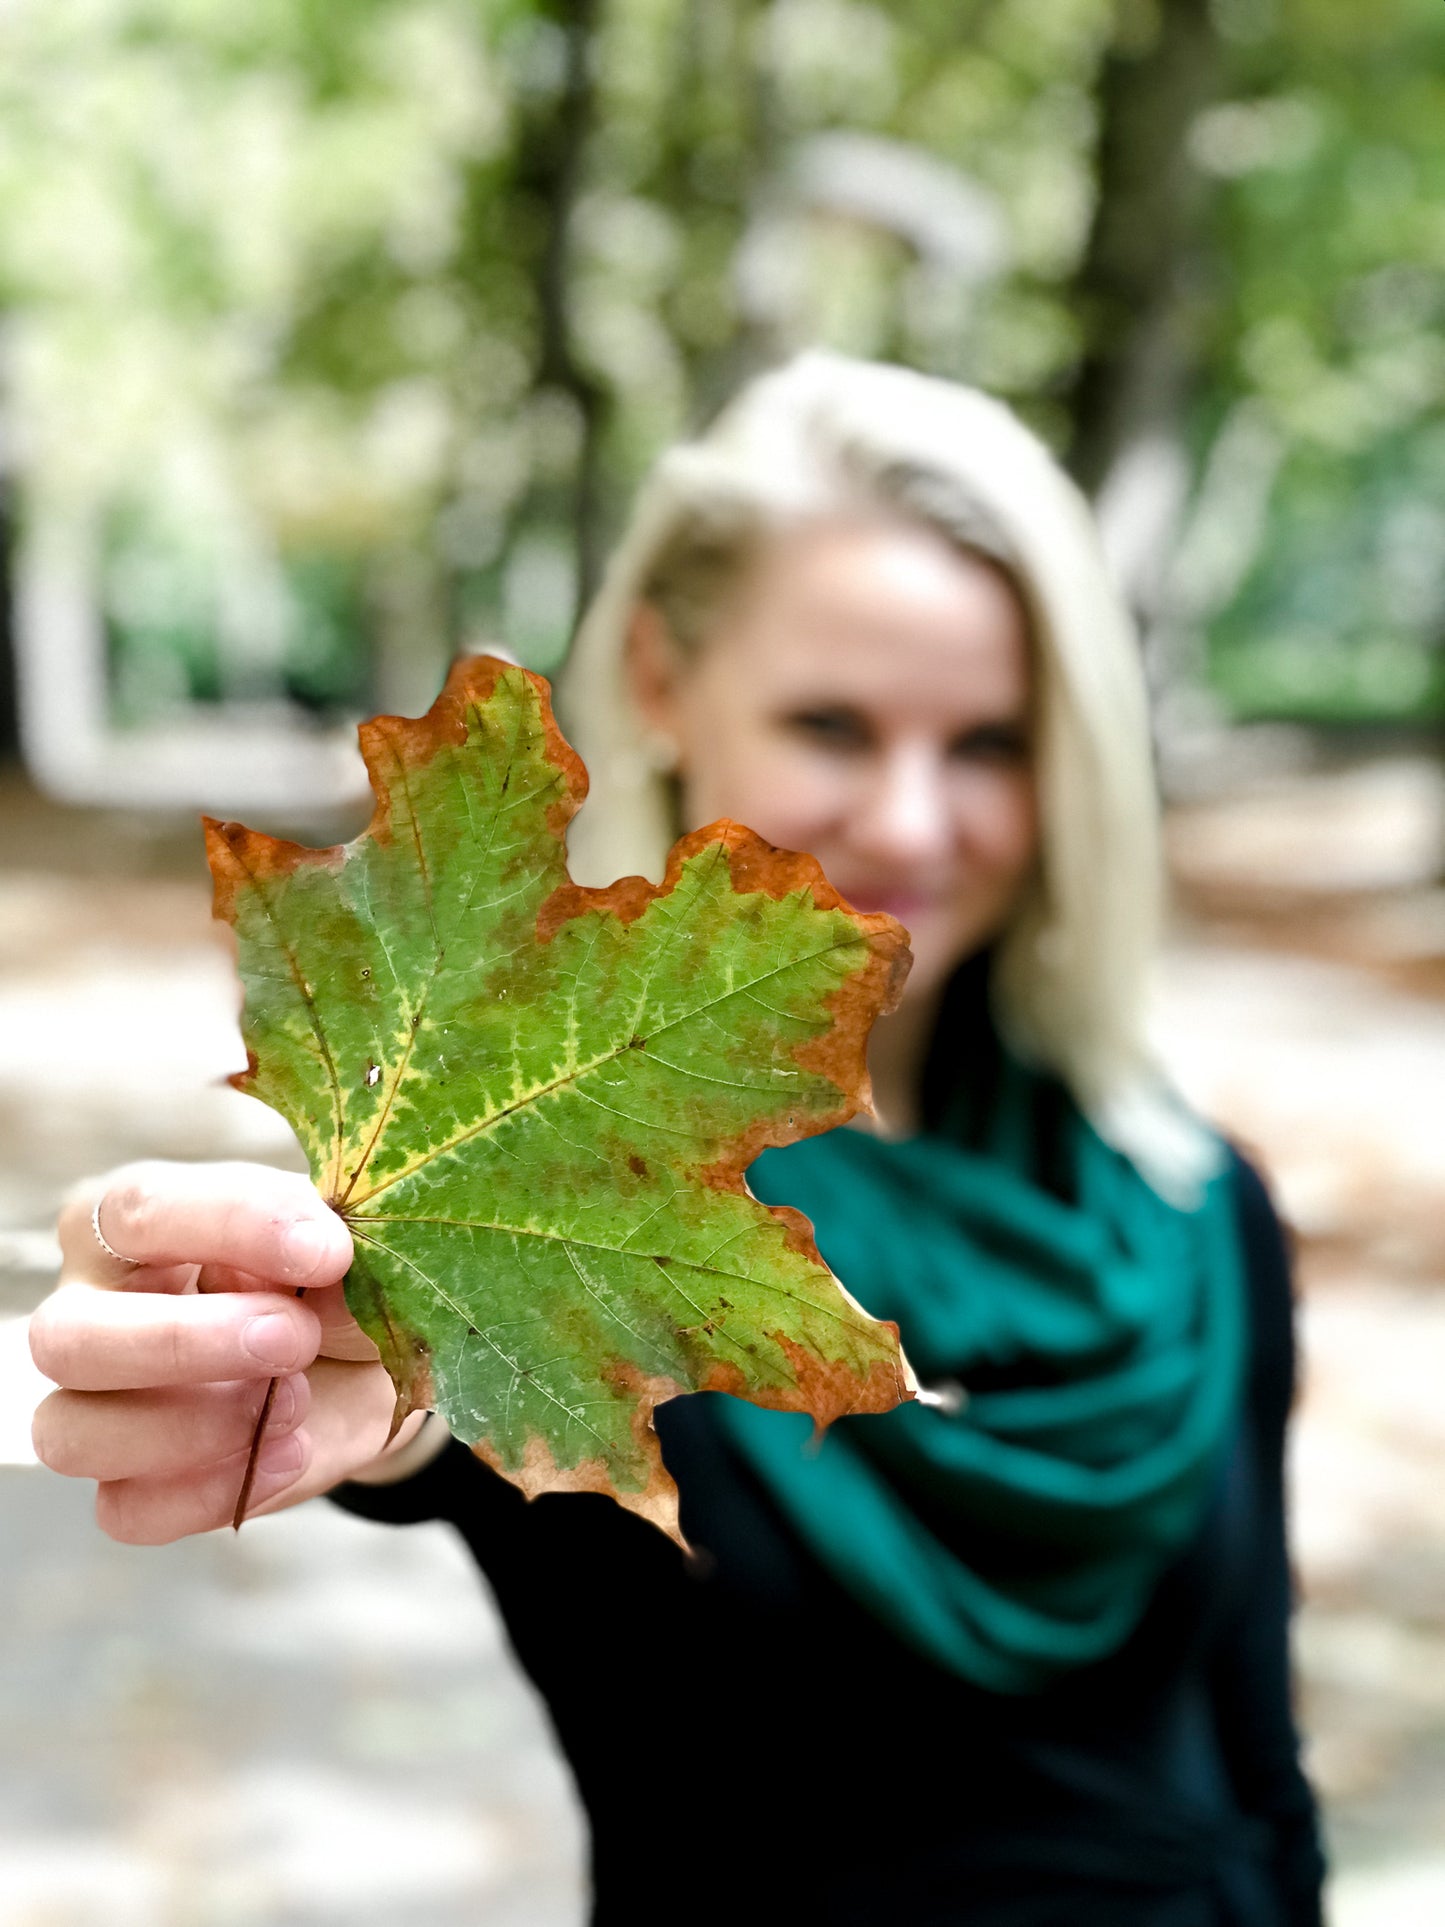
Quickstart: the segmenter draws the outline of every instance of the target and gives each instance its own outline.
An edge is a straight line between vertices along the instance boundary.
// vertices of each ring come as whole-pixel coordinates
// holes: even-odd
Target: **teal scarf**
[[[803,1209],[834,1272],[875,1316],[897,1320],[910,1360],[924,1385],[956,1380],[966,1397],[954,1414],[910,1403],[884,1416],[840,1420],[817,1442],[809,1420],[722,1397],[713,1402],[725,1431],[818,1560],[886,1625],[938,1664],[989,1690],[1024,1694],[1117,1649],[1138,1621],[1161,1571],[1196,1529],[1238,1400],[1243,1340],[1241,1265],[1231,1177],[1223,1168],[1192,1211],[1168,1204],[1062,1095],[1054,1147],[1068,1200],[1039,1181],[1036,1119],[1042,1080],[1002,1053],[982,1143],[968,1149],[957,1103],[938,1132],[892,1143],[848,1128],[764,1154],[748,1175],[758,1197]]]

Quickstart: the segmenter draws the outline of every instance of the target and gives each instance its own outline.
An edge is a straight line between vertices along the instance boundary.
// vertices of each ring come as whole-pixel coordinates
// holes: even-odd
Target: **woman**
[[[842,1423],[814,1450],[805,1424],[719,1396],[676,1400],[657,1414],[694,1558],[606,1500],[572,1495],[529,1504],[426,1420],[383,1449],[391,1393],[338,1299],[347,1236],[302,1181],[235,1167],[134,1169],[75,1203],[61,1226],[71,1277],[36,1318],[35,1355],[61,1386],[36,1422],[42,1459],[99,1481],[101,1522],[125,1539],[168,1539],[227,1518],[263,1376],[284,1374],[256,1492],[268,1508],[326,1489],[370,1517],[453,1519],[490,1578],[519,1655],[546,1697],[591,1817],[598,1922],[665,1908],[693,1919],[967,1923],[983,1927],[1304,1927],[1319,1920],[1320,1856],[1289,1710],[1281,1453],[1292,1375],[1288,1274],[1278,1229],[1257,1177],[1178,1106],[1152,1064],[1140,1024],[1159,895],[1154,805],[1138,666],[1079,499],[1038,443],[999,405],[954,386],[818,354],[753,384],[707,437],[662,461],[578,642],[566,709],[595,786],[574,838],[574,873],[587,882],[659,867],[676,830],[726,814],[817,858],[847,899],[907,923],[916,957],[906,1000],[869,1045],[878,1122],[765,1154],[750,1176],[760,1196],[806,1209],[833,1268],[874,1313],[899,1319],[912,1360],[952,1405]]]

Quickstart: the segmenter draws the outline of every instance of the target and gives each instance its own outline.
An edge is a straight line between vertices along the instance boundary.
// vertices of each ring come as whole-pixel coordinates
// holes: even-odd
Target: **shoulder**
[[[1295,1389],[1294,1256],[1291,1242],[1266,1179],[1258,1165],[1236,1145],[1227,1143],[1240,1244],[1251,1345],[1251,1382],[1255,1398],[1270,1407],[1289,1408]]]
[[[1243,1237],[1247,1242],[1268,1250],[1271,1256],[1282,1253],[1287,1261],[1288,1254],[1284,1228],[1269,1184],[1259,1164],[1234,1142],[1225,1139],[1225,1148]]]

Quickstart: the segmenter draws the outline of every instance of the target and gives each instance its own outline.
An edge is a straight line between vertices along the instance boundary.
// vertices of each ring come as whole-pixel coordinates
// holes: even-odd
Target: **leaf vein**
[[[467,1142],[505,1121],[511,1115],[570,1085],[580,1089],[580,1080],[616,1060],[631,1046],[631,1032],[627,1042],[619,1043],[589,1062],[517,1097],[513,1102],[479,1120],[440,1145],[428,1146],[425,1154],[373,1187],[358,1201],[364,1203]],[[709,1001],[666,1021],[652,1032],[653,1039],[698,1017],[708,1016],[724,1002],[776,977],[856,944],[859,939],[852,933],[772,968],[748,984],[728,989]],[[655,1124],[647,1128],[663,1129]]]
[[[534,1366],[523,1366],[492,1339],[487,1332],[473,1326],[469,1316],[430,1274],[384,1241],[362,1232],[365,1241],[408,1267],[448,1310],[461,1320],[468,1336],[474,1335],[487,1344],[514,1374],[513,1385],[525,1381],[536,1388],[553,1404],[597,1439],[609,1457],[615,1456],[611,1443],[581,1416],[580,1410],[576,1410],[555,1394],[533,1374],[558,1359],[544,1361]],[[509,1385],[507,1411],[509,1416],[511,1389]]]

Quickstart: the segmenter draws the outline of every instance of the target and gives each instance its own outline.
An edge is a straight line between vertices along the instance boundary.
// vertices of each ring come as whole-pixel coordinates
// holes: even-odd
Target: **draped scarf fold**
[[[807,1213],[827,1263],[872,1314],[895,1320],[922,1383],[953,1382],[964,1394],[953,1413],[909,1403],[886,1415],[838,1420],[819,1441],[808,1420],[720,1396],[715,1402],[721,1428],[820,1563],[900,1637],[945,1668],[991,1690],[1024,1694],[1118,1649],[1140,1619],[1159,1575],[1195,1532],[1238,1404],[1243,1348],[1242,1270],[1232,1176],[1225,1160],[1192,1209],[1168,1203],[1059,1091],[1050,1153],[1056,1180],[1043,1183],[1035,1118],[1043,1081],[994,1041],[993,1088],[981,1133],[955,1102],[935,1131],[897,1142],[846,1128],[762,1155],[748,1175],[757,1196]]]

